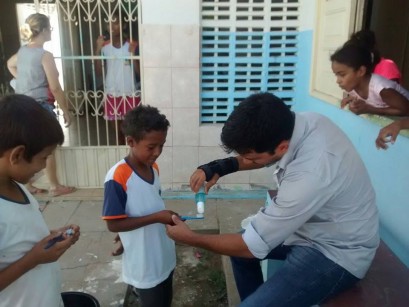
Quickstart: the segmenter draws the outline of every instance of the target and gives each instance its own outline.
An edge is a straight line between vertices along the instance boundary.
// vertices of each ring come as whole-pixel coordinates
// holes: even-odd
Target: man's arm
[[[174,225],[166,225],[168,236],[174,240],[189,245],[202,248],[223,255],[250,258],[254,258],[244,241],[241,234],[238,233],[234,234],[218,234],[220,235],[202,234],[196,233],[190,230],[188,226],[176,216],[174,214],[173,219]]]
[[[190,180],[190,186],[193,192],[197,192],[203,185],[205,181],[207,181],[206,188],[206,194],[213,185],[217,183],[218,179],[223,176],[237,171],[241,171],[257,169],[264,167],[263,165],[257,164],[240,156],[237,156],[224,159],[216,160],[198,167],[198,169],[191,175]]]

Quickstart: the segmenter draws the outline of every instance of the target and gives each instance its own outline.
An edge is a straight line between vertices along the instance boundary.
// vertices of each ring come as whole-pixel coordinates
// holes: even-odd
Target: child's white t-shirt
[[[129,43],[125,42],[119,49],[115,47],[110,43],[106,45],[102,48],[102,55],[109,57],[115,57],[106,59],[107,68],[106,66],[105,88],[105,92],[109,95],[116,97],[124,95],[127,96],[135,96],[139,90],[134,71],[134,68],[131,59],[124,59],[124,57],[128,57],[132,55],[129,51]]]
[[[119,233],[124,249],[122,260],[122,274],[124,282],[140,289],[149,289],[159,284],[167,278],[174,269],[176,265],[176,257],[174,241],[169,238],[166,234],[165,224],[155,223],[130,231]],[[148,182],[141,178],[124,159],[110,169],[107,174],[105,180],[103,212],[103,219],[107,220],[120,218],[145,216],[166,209],[161,195],[160,184],[156,163],[151,169],[154,179],[152,182]]]
[[[23,191],[26,196],[26,202],[19,203],[0,197],[0,270],[4,269],[24,256],[34,245],[45,237],[50,234],[49,230],[45,222],[39,209],[38,203],[22,184],[18,184],[19,188]],[[63,306],[61,295],[61,283],[60,268],[58,262],[41,264],[27,272],[3,290],[0,293],[0,307],[20,306],[29,307],[54,307]]]
[[[356,97],[377,108],[386,108],[390,106],[384,102],[381,97],[380,92],[384,89],[393,89],[398,92],[402,95],[409,100],[409,92],[396,82],[385,78],[381,76],[376,74],[372,74],[369,84],[368,97],[367,99],[362,98],[354,89],[349,94],[354,97]]]

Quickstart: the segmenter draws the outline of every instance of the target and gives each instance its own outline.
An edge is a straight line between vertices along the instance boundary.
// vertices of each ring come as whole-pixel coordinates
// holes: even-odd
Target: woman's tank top
[[[48,97],[48,82],[42,63],[42,58],[45,52],[44,48],[33,48],[26,46],[22,46],[17,53],[17,65],[16,92],[18,94],[23,94],[31,97],[38,101],[47,101]]]

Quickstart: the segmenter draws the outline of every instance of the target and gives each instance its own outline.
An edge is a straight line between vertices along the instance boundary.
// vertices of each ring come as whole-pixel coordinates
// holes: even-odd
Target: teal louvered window
[[[291,105],[295,94],[295,80],[298,45],[298,0],[202,0],[201,77],[201,123],[224,123],[229,115],[237,104],[252,93],[267,91],[273,93]]]

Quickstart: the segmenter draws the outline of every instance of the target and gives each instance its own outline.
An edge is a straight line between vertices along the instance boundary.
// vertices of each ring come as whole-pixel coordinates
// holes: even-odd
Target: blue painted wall
[[[295,102],[292,110],[299,111],[311,111],[323,114],[331,119],[348,135],[363,159],[368,170],[377,195],[377,204],[380,212],[381,232],[381,237],[406,265],[409,266],[409,137],[398,136],[397,142],[386,151],[376,149],[375,140],[381,127],[348,111],[341,110],[337,107],[311,96],[309,90],[312,53],[313,31],[299,32],[299,61],[297,71]]]

